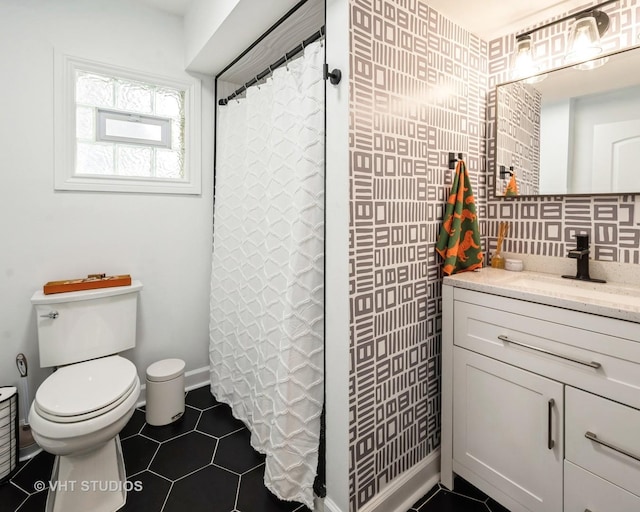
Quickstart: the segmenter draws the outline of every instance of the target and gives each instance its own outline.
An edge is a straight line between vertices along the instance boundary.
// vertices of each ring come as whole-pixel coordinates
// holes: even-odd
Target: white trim
[[[185,389],[188,391],[198,388],[210,383],[210,366],[206,366],[197,369],[191,370],[185,373]]]
[[[209,366],[203,367],[185,372],[185,391],[189,391],[204,386],[210,382],[210,370]],[[143,376],[140,393],[136,407],[140,407],[146,404],[146,380]]]
[[[454,330],[453,307],[453,286],[443,285],[441,295],[442,312],[441,339],[441,441],[440,445],[441,459],[441,480],[443,485],[449,489],[453,489],[454,476],[452,467],[453,459],[453,336]]]
[[[349,112],[350,59],[349,44],[349,27],[350,5],[343,0],[326,0],[326,62],[342,70],[342,80],[337,86],[325,81],[326,108],[326,119],[331,121],[326,130],[325,191],[325,297],[331,300],[325,300],[325,360],[326,426],[326,506],[335,506],[332,512],[349,511],[349,475],[350,457],[349,425],[350,421],[349,372],[350,321],[349,316]]]
[[[61,190],[148,193],[190,194],[201,194],[202,183],[201,168],[201,81],[194,77],[176,79],[128,69],[64,54],[55,50],[54,59],[54,137],[55,156],[54,189]],[[76,69],[171,87],[185,92],[185,149],[184,178],[180,180],[149,178],[75,175],[75,75]]]
[[[95,109],[96,117],[96,141],[121,142],[129,144],[167,148],[171,148],[171,118],[152,115],[137,114],[126,111],[102,108],[99,107]],[[119,135],[108,135],[107,128],[108,121],[113,121],[127,123],[131,125],[138,126],[138,122],[142,125],[149,125],[159,127],[160,131],[160,139],[152,139],[145,136],[137,137],[127,137]]]
[[[329,498],[325,498],[321,501],[323,501],[323,508],[319,509],[317,503],[314,512],[347,512],[341,510],[338,505]]]
[[[406,511],[440,481],[439,467],[440,463],[440,450],[437,449],[422,461],[398,476],[361,508],[358,512],[373,512]]]

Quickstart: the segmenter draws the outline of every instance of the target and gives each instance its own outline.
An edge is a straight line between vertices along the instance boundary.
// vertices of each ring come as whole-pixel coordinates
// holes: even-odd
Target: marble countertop
[[[640,286],[617,282],[597,283],[565,279],[559,275],[528,271],[514,272],[489,267],[473,272],[465,272],[444,278],[443,284],[455,287],[493,294],[583,312],[640,323]]]

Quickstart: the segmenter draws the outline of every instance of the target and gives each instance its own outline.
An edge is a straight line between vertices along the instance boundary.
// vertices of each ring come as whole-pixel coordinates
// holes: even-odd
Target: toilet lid
[[[49,377],[45,381],[37,390],[35,398],[36,406],[47,416],[60,417],[60,421],[68,421],[73,417],[81,416],[107,408],[111,405],[117,405],[123,397],[127,396],[135,386],[137,372],[133,363],[119,356],[110,356],[102,358],[74,364],[60,368]]]

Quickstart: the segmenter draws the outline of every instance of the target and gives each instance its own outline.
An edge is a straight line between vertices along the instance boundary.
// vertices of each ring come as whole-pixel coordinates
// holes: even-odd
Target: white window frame
[[[195,77],[171,78],[119,67],[69,55],[56,51],[54,58],[54,74],[55,98],[54,105],[55,149],[54,190],[179,194],[200,195],[202,186],[201,169],[201,81]],[[84,71],[109,76],[137,81],[178,89],[185,92],[184,175],[182,179],[172,179],[166,178],[76,174],[76,71]]]
[[[106,141],[107,142],[120,142],[145,146],[151,146],[163,148],[171,148],[171,119],[165,117],[133,113],[102,108],[96,108],[96,142]],[[126,137],[122,136],[108,135],[106,125],[108,120],[122,121],[127,122],[138,122],[150,125],[159,126],[161,131],[161,139],[158,141],[151,139]]]

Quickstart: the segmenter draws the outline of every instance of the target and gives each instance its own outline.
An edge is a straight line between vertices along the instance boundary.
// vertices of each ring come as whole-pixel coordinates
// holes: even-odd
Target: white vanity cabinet
[[[486,286],[477,285],[478,276],[447,278],[443,287],[442,410],[441,479],[451,489],[455,472],[514,512],[640,512],[640,325],[630,320],[588,313],[568,301],[562,306],[544,304],[545,297],[491,285],[491,276],[504,277],[493,269],[484,269]]]

